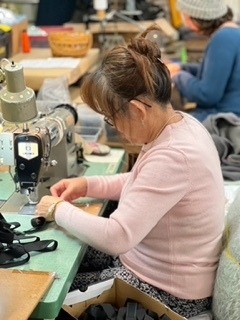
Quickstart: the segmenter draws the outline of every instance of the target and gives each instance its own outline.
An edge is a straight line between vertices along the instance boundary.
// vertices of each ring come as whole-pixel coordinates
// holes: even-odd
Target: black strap
[[[13,242],[14,234],[11,229],[7,227],[9,226],[6,226],[5,222],[4,222],[0,220],[0,242],[4,243],[8,243],[9,244]]]
[[[113,306],[109,304],[101,304],[97,305],[93,305],[89,307],[87,311],[84,315],[84,320],[115,320],[116,318],[116,314],[115,310]]]
[[[41,231],[46,229],[48,224],[51,222],[47,222],[45,218],[43,217],[35,217],[37,218],[32,218],[31,221],[32,228],[29,229],[24,231],[23,233],[25,234],[29,234],[34,233],[41,230]]]
[[[164,314],[158,319],[165,320],[170,320],[172,319],[168,317],[168,316]]]
[[[100,306],[100,308],[101,306],[107,316],[107,319],[114,320],[112,319],[116,319],[116,317],[117,311],[115,307],[114,307],[110,304],[102,304],[98,306]]]
[[[144,309],[142,305],[136,302],[131,300],[130,302],[126,301],[125,306],[121,307],[118,309],[112,305],[107,303],[90,305],[81,316],[78,320],[161,320],[171,320],[168,316],[164,314],[159,317],[156,312],[154,312],[148,309]]]
[[[0,221],[1,225],[2,225],[11,230],[13,230],[19,227],[20,227],[20,223],[18,222],[10,222],[10,223],[6,221],[6,220],[0,212]]]
[[[56,250],[57,246],[58,246],[58,242],[55,240],[52,239],[48,240],[41,240],[29,243],[23,244],[22,245],[22,246],[26,252],[30,252],[34,251],[41,252],[50,252]]]
[[[40,240],[40,238],[38,236],[32,235],[27,236],[23,234],[14,234],[13,243],[18,243],[22,244],[27,243],[31,242],[29,243],[35,242]]]
[[[52,239],[46,240],[40,240],[39,236],[31,235],[25,235],[26,232],[22,232],[15,230],[21,225],[17,222],[7,222],[0,212],[0,268],[6,268],[18,266],[23,264],[27,262],[30,258],[30,252],[34,251],[41,252],[48,252],[56,250],[58,243],[57,241]],[[31,231],[37,231],[38,228],[32,228]],[[45,225],[45,218],[43,223]]]
[[[25,242],[34,242],[39,240],[41,239],[37,236],[31,235],[33,236],[27,236],[23,233],[18,231],[16,233],[15,228],[19,227],[18,226],[16,223],[12,224],[7,223],[1,220],[0,221],[0,242],[8,244],[10,244],[14,242],[24,243]]]
[[[121,320],[125,319],[126,311],[126,307],[120,307],[117,314],[116,320]]]
[[[29,243],[21,244],[15,244],[5,245],[4,247],[3,243],[0,248],[1,249],[0,254],[0,268],[8,268],[18,266],[23,264],[29,261],[30,257],[29,253],[33,251],[42,252],[49,252],[53,251],[57,248],[58,244],[59,243],[55,240],[50,239],[52,240],[41,240]]]
[[[159,318],[157,313],[151,310],[147,310],[147,315],[150,316],[151,319],[158,320]],[[160,318],[161,320],[161,317]]]
[[[30,257],[30,254],[24,250],[23,246],[18,244],[13,244],[15,245],[10,245],[4,248],[5,249],[0,252],[0,268],[8,268],[18,266],[23,264],[29,261]]]
[[[37,232],[35,231],[45,230],[47,226],[48,223],[44,217],[37,217],[32,218],[30,222],[32,227],[29,229],[22,232],[17,230],[16,229],[21,226],[19,222],[7,222],[3,215],[0,212],[0,231],[2,227],[3,229],[14,231],[15,234],[29,234]],[[0,240],[1,242],[1,238]]]
[[[138,304],[135,302],[128,302],[126,308],[127,308],[126,313],[126,320],[137,320],[137,314]]]

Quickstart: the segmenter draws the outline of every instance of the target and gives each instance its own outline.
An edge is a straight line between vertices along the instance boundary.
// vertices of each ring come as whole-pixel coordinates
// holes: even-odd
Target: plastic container
[[[89,142],[97,142],[99,140],[101,133],[102,135],[103,129],[100,127],[75,127],[75,132],[81,135],[81,137],[85,140]]]
[[[27,31],[28,30],[23,30],[22,33],[22,49],[23,53],[29,53],[31,50],[31,43],[29,35]]]
[[[78,122],[81,127],[99,127],[103,129],[105,125],[105,123],[103,119],[104,117],[94,111],[86,105],[84,104],[80,104],[82,105],[76,106],[76,108],[78,115]]]

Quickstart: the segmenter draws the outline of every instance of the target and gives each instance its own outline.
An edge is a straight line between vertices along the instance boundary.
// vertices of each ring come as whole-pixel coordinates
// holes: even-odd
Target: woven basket
[[[48,38],[49,44],[52,51],[52,55],[56,57],[82,57],[86,55],[89,50],[92,46],[93,40],[93,38],[91,33],[76,32],[53,32],[49,33]]]

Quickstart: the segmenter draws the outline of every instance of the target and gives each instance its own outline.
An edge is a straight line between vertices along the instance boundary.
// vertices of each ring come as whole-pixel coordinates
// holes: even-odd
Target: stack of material
[[[240,123],[240,117],[239,117],[232,113],[219,113],[215,115],[210,115],[203,123],[211,135],[214,141],[218,151],[221,162],[221,165],[223,176],[226,180],[231,180],[233,181],[240,180]]]

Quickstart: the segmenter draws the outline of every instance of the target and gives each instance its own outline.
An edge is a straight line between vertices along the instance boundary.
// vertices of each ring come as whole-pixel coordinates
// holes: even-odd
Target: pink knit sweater
[[[131,172],[112,176],[102,176],[88,177],[88,191],[87,196],[104,199],[119,199],[119,206],[111,215],[109,219],[88,214],[66,202],[59,205],[56,214],[56,222],[81,240],[96,248],[112,255],[119,255],[122,263],[141,279],[180,298],[187,299],[198,299],[211,296],[221,247],[221,239],[224,226],[224,207],[225,201],[223,181],[220,166],[219,157],[211,138],[202,125],[190,116],[184,114],[184,118],[180,122],[168,125],[156,140],[144,146]]]

